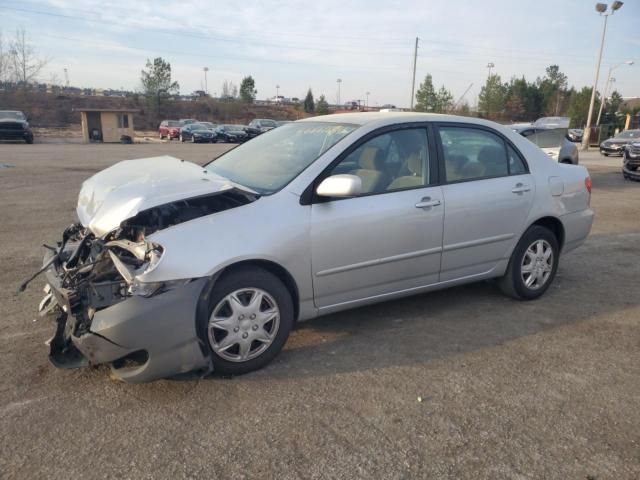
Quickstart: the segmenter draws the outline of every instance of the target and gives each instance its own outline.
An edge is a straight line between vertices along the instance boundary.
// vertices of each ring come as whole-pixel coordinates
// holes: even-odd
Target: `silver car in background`
[[[295,322],[372,303],[493,278],[507,295],[524,300],[537,299],[548,289],[556,273],[560,256],[583,244],[590,231],[594,214],[590,208],[591,181],[586,168],[557,164],[532,143],[510,129],[488,121],[451,116],[408,113],[352,113],[312,118],[284,125],[230,151],[203,167],[169,156],[121,162],[93,176],[83,183],[78,202],[78,223],[66,228],[59,244],[47,252],[43,269],[47,276],[46,296],[39,309],[54,317],[58,328],[50,343],[50,359],[61,368],[107,363],[116,377],[131,382],[143,382],[190,372],[232,375],[245,373],[264,366],[280,352]]]
[[[579,151],[578,147],[570,138],[567,128],[562,127],[544,128],[532,125],[511,125],[512,129],[542,149],[552,159],[560,163],[577,165],[579,162]]]

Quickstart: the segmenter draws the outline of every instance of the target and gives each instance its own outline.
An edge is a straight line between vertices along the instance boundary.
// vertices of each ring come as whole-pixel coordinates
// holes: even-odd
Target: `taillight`
[[[585,178],[585,186],[590,195],[592,191],[592,182],[590,177],[589,176]]]

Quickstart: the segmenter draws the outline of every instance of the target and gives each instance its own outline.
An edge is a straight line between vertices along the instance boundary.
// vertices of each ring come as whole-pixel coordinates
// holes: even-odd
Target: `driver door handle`
[[[441,205],[441,201],[438,199],[431,199],[431,197],[425,197],[421,199],[421,201],[415,204],[415,207],[424,209],[433,207]]]

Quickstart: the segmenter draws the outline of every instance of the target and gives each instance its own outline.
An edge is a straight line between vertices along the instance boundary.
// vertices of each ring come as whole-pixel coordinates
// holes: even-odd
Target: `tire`
[[[520,300],[535,300],[544,294],[553,281],[557,271],[559,258],[559,247],[557,238],[549,229],[535,224],[527,230],[521,238],[513,252],[505,275],[499,279],[498,284],[504,294]],[[535,251],[538,244],[544,246],[543,255],[550,249],[552,254],[549,260],[541,259],[540,264],[536,263],[538,257],[532,259],[528,252],[531,247]],[[534,278],[533,284],[529,287],[525,282],[525,274],[528,280],[532,277],[537,277],[537,267],[549,269],[541,273],[544,278]],[[530,274],[522,269],[530,264],[534,271]]]
[[[34,142],[34,137],[32,136],[30,136],[26,138],[25,139],[26,144],[33,144]]]
[[[603,153],[604,156],[607,157],[609,156],[609,153]]]
[[[183,136],[181,135],[183,134],[180,134],[179,139],[181,143],[185,143],[183,142],[185,141]]]
[[[203,292],[203,298],[207,306],[198,317],[198,331],[209,351],[213,367],[214,374],[225,376],[241,375],[262,368],[274,359],[282,349],[294,324],[294,310],[291,295],[280,279],[271,273],[259,268],[247,266],[235,269],[223,274],[208,291]],[[250,292],[262,292],[261,306],[256,310],[251,310],[250,303],[255,298]],[[259,328],[260,317],[267,318],[274,306],[278,314]],[[234,292],[242,305],[235,304],[237,310],[231,310],[229,298]],[[270,330],[272,337],[267,345],[264,340],[252,340]],[[240,341],[249,346],[245,349],[246,359],[240,358],[243,354]],[[220,351],[228,345],[231,346],[225,351]],[[256,316],[252,311],[258,313],[258,318],[253,320]],[[242,311],[247,315],[243,320]],[[211,321],[215,316],[218,321]],[[223,342],[229,337],[229,342]]]
[[[191,138],[191,143],[196,143],[195,137],[193,135]]]

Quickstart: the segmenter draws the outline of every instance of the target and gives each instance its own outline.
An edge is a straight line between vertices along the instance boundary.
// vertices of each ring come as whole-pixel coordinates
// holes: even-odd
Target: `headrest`
[[[497,146],[485,146],[479,151],[477,159],[481,163],[486,164],[490,164],[501,163],[506,161],[504,149]]]

